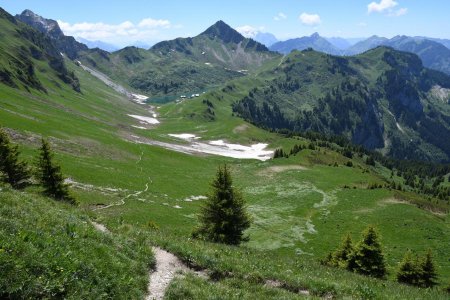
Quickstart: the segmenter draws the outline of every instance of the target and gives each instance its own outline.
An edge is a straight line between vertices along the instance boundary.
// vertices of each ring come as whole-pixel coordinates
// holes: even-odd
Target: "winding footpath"
[[[148,289],[148,293],[145,299],[148,300],[163,300],[167,288],[173,279],[177,276],[181,276],[186,273],[189,272],[193,273],[203,278],[208,278],[207,273],[203,271],[195,271],[186,266],[178,257],[158,247],[151,247],[154,254],[156,263],[155,270],[150,270]],[[92,221],[91,222],[94,228],[100,232],[107,234],[111,234],[111,232],[102,224]]]
[[[156,270],[150,274],[148,289],[148,296],[145,298],[148,300],[159,300],[164,298],[165,292],[167,288],[170,283],[178,274],[187,272],[190,269],[185,265],[174,255],[162,249],[157,247],[153,247],[152,249],[155,256],[156,266]]]

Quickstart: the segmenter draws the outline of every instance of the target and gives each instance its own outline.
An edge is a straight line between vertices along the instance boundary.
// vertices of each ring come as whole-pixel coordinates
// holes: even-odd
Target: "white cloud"
[[[299,16],[299,20],[305,25],[312,26],[319,25],[321,22],[320,16],[317,14],[313,14],[303,13]]]
[[[59,20],[58,23],[65,35],[73,36],[78,38],[79,37],[89,40],[98,40],[125,45],[138,40],[143,41],[154,40],[158,35],[160,29],[168,29],[172,27],[170,21],[166,20],[159,20],[149,18],[141,20],[137,25],[130,21],[126,21],[119,24],[108,24],[100,22],[96,23],[91,23],[85,22],[72,24]]]
[[[402,16],[406,14],[407,14],[408,10],[407,8],[401,8],[395,11],[390,12],[389,15],[390,16],[397,17]]]
[[[287,19],[287,15],[285,15],[285,14],[281,12],[279,13],[275,16],[274,17],[273,19],[276,21],[279,21]]]
[[[375,2],[371,2],[368,6],[368,11],[369,13],[376,12],[382,12],[386,10],[391,9],[398,5],[398,2],[397,2],[393,0],[381,0],[379,3]]]
[[[151,18],[147,18],[142,20],[141,21],[138,25],[139,27],[150,28],[159,28],[157,27],[165,28],[169,28],[171,24],[170,23],[168,20],[156,20]]]
[[[398,2],[394,0],[380,0],[380,2],[379,3],[375,2],[370,3],[368,6],[368,12],[369,14],[373,12],[384,13],[388,16],[393,17],[398,17],[407,14],[408,10],[409,9],[405,8],[393,9],[399,5],[399,2]]]
[[[260,32],[264,30],[264,27],[261,27],[257,28],[249,25],[246,25],[238,27],[235,29],[245,37],[248,38],[253,38]]]
[[[361,22],[356,25],[359,27],[367,27],[367,23],[363,22]]]

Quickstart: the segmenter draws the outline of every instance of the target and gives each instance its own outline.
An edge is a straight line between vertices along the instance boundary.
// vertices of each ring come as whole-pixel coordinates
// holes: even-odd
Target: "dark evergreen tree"
[[[420,285],[424,287],[432,287],[436,285],[436,281],[437,277],[436,269],[432,259],[431,250],[428,250],[428,251],[420,266],[421,268]]]
[[[29,182],[30,177],[30,173],[29,169],[27,165],[24,161],[19,160],[19,153],[17,145],[12,145],[9,138],[8,134],[4,130],[0,128],[0,173],[2,181],[9,183],[12,187],[16,189],[25,187]]]
[[[227,165],[219,167],[215,178],[212,183],[212,192],[208,197],[205,204],[202,208],[199,218],[200,224],[199,228],[194,232],[193,236],[206,239],[210,241],[234,245],[238,245],[244,241],[248,241],[248,237],[244,237],[243,233],[250,225],[250,218],[246,210],[244,201],[240,193],[235,190],[232,185],[232,179]]]
[[[40,154],[38,164],[38,174],[41,184],[43,185],[45,194],[58,200],[64,201],[68,202],[72,204],[76,204],[76,201],[72,195],[71,196],[68,189],[68,185],[64,183],[64,178],[61,172],[61,168],[53,162],[53,154],[50,146],[48,142],[44,139],[42,139],[42,145],[40,149]]]
[[[356,246],[354,251],[349,259],[348,264],[348,268],[352,271],[354,271],[364,275],[368,275],[374,277],[381,278],[385,277],[386,273],[386,268],[381,244],[380,244],[378,235],[373,226],[369,226],[363,234],[363,238]]]
[[[366,159],[366,164],[371,166],[375,166],[375,161],[373,157],[372,156],[368,156]]]
[[[396,276],[398,282],[407,284],[412,285],[419,285],[419,281],[421,276],[421,270],[416,257],[415,261],[412,256],[412,253],[409,249],[405,254],[402,261],[399,266],[399,269]]]

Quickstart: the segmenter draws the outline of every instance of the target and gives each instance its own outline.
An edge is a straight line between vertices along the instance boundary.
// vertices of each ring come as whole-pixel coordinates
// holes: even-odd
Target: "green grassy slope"
[[[24,192],[16,192],[2,186],[0,194],[0,296],[12,299],[19,298],[64,298],[71,299],[80,298],[91,299],[114,298],[140,298],[145,295],[148,278],[148,270],[152,263],[152,254],[149,246],[141,236],[123,238],[96,231],[88,218],[77,209],[58,203],[53,200]]]

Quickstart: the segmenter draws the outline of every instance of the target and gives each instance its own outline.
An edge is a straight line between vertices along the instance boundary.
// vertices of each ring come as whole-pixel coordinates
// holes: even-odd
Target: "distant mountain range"
[[[157,96],[172,99],[182,94],[197,93],[219,85],[228,80],[242,76],[257,69],[267,61],[279,56],[260,43],[252,39],[246,38],[222,21],[217,22],[202,33],[192,38],[183,38],[157,43],[148,50],[132,46],[110,53],[113,49],[108,49],[109,45],[88,42],[93,49],[71,37],[65,36],[59,27],[56,21],[42,17],[27,9],[21,14],[16,16],[17,19],[40,31],[54,41],[56,48],[62,53],[104,73],[125,86],[153,97]],[[261,34],[260,38],[271,38]]]
[[[79,37],[77,38],[76,38],[79,42],[85,44],[88,48],[92,49],[97,48],[110,52],[112,52],[116,51],[120,49],[120,47],[115,45],[111,44],[101,41],[98,40],[94,41],[89,40]]]
[[[251,39],[246,38],[222,21],[218,21],[202,33],[194,37],[176,39],[157,43],[148,50],[132,47],[128,47],[107,55],[102,55],[98,53],[87,53],[79,59],[84,63],[98,69],[114,79],[134,89],[153,97],[158,97],[164,101],[173,99],[183,94],[188,95],[201,92],[217,86],[228,80],[243,76],[254,71],[266,62],[280,56],[268,50],[266,46]]]
[[[375,48],[379,46],[386,46],[391,47],[397,50],[404,51],[416,54],[422,59],[424,66],[436,70],[441,71],[450,75],[450,49],[445,46],[450,44],[449,40],[432,39],[420,37],[397,36],[391,39],[375,36],[370,37],[353,44],[345,39],[337,38],[327,38],[321,37],[318,33],[314,33],[313,35],[275,43],[269,49],[283,54],[287,54],[294,50],[304,50],[309,48],[332,55],[343,55],[347,56],[359,54]]]
[[[265,32],[259,32],[253,37],[252,37],[254,40],[266,46],[267,47],[269,47],[278,42],[278,39],[273,34]]]
[[[345,55],[353,55],[361,53],[379,46],[386,46],[391,47],[397,50],[413,53],[417,54],[423,62],[424,66],[436,70],[441,71],[447,74],[450,74],[450,49],[438,42],[426,38],[402,36],[397,36],[390,39],[374,36],[366,40],[356,44],[345,51]]]
[[[307,36],[299,38],[291,39],[284,41],[278,42],[274,44],[270,47],[270,50],[278,52],[283,54],[287,54],[294,50],[304,50],[310,48],[314,49],[314,50],[330,54],[334,54],[337,55],[341,54],[342,50],[338,48],[331,43],[326,39],[322,37],[317,33],[315,33],[310,36]]]

